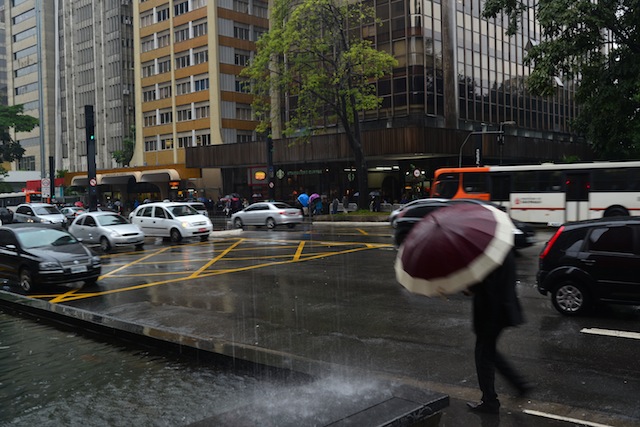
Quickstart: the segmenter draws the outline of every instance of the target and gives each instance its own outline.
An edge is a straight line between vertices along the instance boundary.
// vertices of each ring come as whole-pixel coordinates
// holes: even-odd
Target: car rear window
[[[588,229],[587,227],[584,227],[571,230],[567,230],[560,234],[549,251],[549,255],[564,253],[576,253],[582,248]]]

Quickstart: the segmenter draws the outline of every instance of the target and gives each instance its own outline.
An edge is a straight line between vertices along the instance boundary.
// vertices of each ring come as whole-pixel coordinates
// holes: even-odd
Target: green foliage
[[[69,171],[65,169],[61,170],[57,170],[55,176],[57,178],[64,178]]]
[[[553,77],[559,76],[567,80],[579,79],[576,97],[580,107],[579,117],[573,125],[576,130],[585,134],[587,139],[602,159],[640,158],[640,41],[640,8],[637,0],[608,0],[594,2],[590,0],[541,0],[534,5],[542,30],[542,41],[527,51],[526,63],[533,64],[534,70],[527,81],[528,87],[532,92],[541,95],[549,95],[555,92]],[[488,0],[483,11],[484,17],[495,17],[502,12],[507,16],[509,24],[508,33],[515,34],[523,15],[529,8],[520,0]]]
[[[129,136],[123,139],[123,150],[114,150],[112,153],[112,158],[119,164],[125,166],[129,166],[131,160],[134,154],[135,146],[135,135],[136,133],[135,126],[131,126]]]
[[[39,122],[37,118],[23,114],[23,105],[18,105],[12,106],[0,105],[0,161],[5,161],[10,162],[21,158],[25,151],[20,144],[12,139],[10,129],[13,129],[16,133],[21,132],[27,132],[32,130],[37,126]]]
[[[271,126],[272,114],[282,114],[271,110],[271,96],[288,97],[288,118],[283,124],[283,136],[293,137],[295,141],[308,140],[317,130],[322,133],[323,118],[334,116],[345,133],[353,152],[358,171],[358,186],[362,193],[368,192],[366,157],[362,147],[359,122],[359,112],[377,108],[381,102],[375,91],[374,81],[390,73],[398,63],[391,55],[374,49],[371,42],[361,38],[359,29],[361,25],[373,26],[378,25],[373,8],[369,4],[351,2],[347,0],[274,0],[270,22],[272,26],[257,42],[257,52],[250,65],[241,74],[250,79],[251,91],[254,96],[253,108],[260,122],[257,132],[266,132]]]

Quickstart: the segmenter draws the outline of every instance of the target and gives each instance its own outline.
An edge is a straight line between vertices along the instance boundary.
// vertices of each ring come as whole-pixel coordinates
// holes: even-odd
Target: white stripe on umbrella
[[[514,244],[513,225],[510,220],[505,221],[503,216],[508,217],[505,213],[489,205],[481,205],[482,207],[490,210],[496,219],[496,228],[493,237],[484,251],[463,269],[452,273],[446,276],[434,278],[430,280],[413,276],[406,272],[403,265],[402,256],[404,249],[404,245],[399,249],[395,264],[396,279],[406,288],[413,293],[429,296],[433,296],[456,293],[462,291],[486,278],[494,269],[501,265]]]

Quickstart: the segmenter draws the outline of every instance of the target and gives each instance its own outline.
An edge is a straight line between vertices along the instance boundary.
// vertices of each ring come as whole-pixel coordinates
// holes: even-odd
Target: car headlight
[[[93,266],[96,266],[101,265],[101,260],[100,256],[92,256],[91,258],[91,262]]]
[[[44,271],[58,270],[61,269],[61,265],[58,262],[54,261],[44,261],[39,263],[39,270]]]
[[[188,228],[192,225],[190,223],[186,221],[182,221],[181,224],[182,227],[184,228]]]
[[[110,237],[115,238],[119,237],[121,235],[116,231],[112,231],[109,233]]]

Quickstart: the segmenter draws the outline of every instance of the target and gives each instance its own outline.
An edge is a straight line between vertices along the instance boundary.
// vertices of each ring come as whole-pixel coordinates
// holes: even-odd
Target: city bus
[[[20,204],[25,203],[41,202],[42,200],[41,192],[37,191],[33,191],[27,190],[28,191],[14,192],[4,193],[0,193],[0,207],[14,207]]]
[[[549,163],[534,165],[497,166],[449,168],[442,168],[435,171],[431,194],[431,197],[450,198],[470,198],[486,200],[504,206],[512,217],[520,221],[558,226],[565,222],[613,216],[640,216],[640,160],[627,162],[603,162],[560,164]]]

